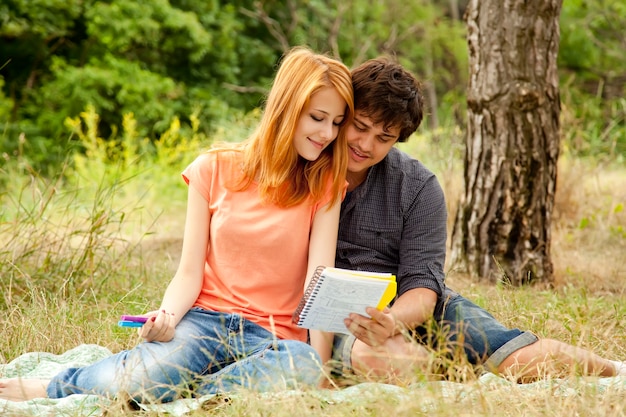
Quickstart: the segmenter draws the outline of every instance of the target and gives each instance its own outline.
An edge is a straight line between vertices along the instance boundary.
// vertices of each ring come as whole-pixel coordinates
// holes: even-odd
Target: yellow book
[[[356,313],[366,316],[365,308],[371,306],[383,310],[395,297],[397,290],[396,278],[393,274],[353,270],[320,266],[316,270],[307,287],[298,307],[293,316],[293,322],[300,327],[338,333],[350,334],[344,323],[344,319],[348,317],[350,313]]]

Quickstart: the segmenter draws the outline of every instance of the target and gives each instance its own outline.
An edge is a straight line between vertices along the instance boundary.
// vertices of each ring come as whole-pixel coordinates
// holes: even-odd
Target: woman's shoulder
[[[217,148],[215,149],[210,149],[197,156],[194,163],[211,165],[215,167],[218,166],[227,167],[234,164],[238,164],[242,161],[243,153],[237,149],[229,149]]]
[[[183,175],[188,178],[202,178],[206,181],[212,177],[229,177],[241,171],[241,152],[234,150],[223,150],[209,149],[196,157],[183,171]]]

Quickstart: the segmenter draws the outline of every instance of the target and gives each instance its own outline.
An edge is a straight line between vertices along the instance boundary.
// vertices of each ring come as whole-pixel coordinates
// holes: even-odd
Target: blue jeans
[[[443,308],[442,316],[432,322],[430,326],[426,325],[415,329],[416,338],[419,343],[442,350],[451,356],[458,352],[463,354],[472,365],[481,365],[489,371],[495,371],[506,358],[516,351],[537,341],[538,337],[529,332],[507,328],[488,312],[465,298],[457,294],[449,298]],[[335,335],[333,351],[333,358],[336,364],[341,368],[338,372],[351,372],[351,353],[355,338],[351,335]]]
[[[439,338],[443,337],[445,341],[436,339],[433,344],[441,347],[445,346],[450,354],[463,348],[463,353],[471,364],[484,366],[487,370],[494,371],[511,354],[524,347],[534,343],[539,339],[532,333],[515,328],[511,329],[502,324],[487,311],[460,295],[456,295],[448,299],[444,306],[443,316],[438,325]],[[430,337],[426,334],[421,337]]]
[[[190,393],[197,396],[231,391],[241,388],[265,391],[317,384],[322,375],[319,356],[314,349],[304,342],[278,339],[265,329],[235,314],[228,314],[193,308],[183,318],[176,328],[175,338],[168,342],[144,342],[132,349],[118,353],[86,367],[66,369],[51,379],[46,392],[50,398],[60,398],[73,394],[94,394],[111,397],[123,394],[138,402],[168,402]]]

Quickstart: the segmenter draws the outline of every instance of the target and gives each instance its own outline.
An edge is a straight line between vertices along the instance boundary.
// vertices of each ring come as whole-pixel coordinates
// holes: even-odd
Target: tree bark
[[[552,282],[553,268],[550,253],[551,237],[550,226],[556,188],[557,162],[559,151],[559,122],[560,106],[557,67],[561,0],[470,0],[466,10],[468,33],[470,79],[468,89],[468,128],[464,168],[465,192],[460,201],[452,237],[451,255],[452,265],[480,279],[503,281],[518,285],[535,281]]]

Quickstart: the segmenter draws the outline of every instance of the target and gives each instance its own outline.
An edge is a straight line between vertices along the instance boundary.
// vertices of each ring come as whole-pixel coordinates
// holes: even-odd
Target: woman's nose
[[[320,133],[321,138],[322,138],[326,140],[330,140],[334,139],[336,135],[335,128],[336,127],[331,121],[330,123],[324,124],[324,125]]]

